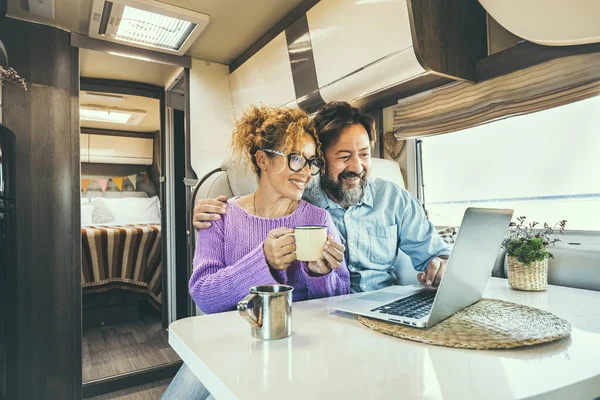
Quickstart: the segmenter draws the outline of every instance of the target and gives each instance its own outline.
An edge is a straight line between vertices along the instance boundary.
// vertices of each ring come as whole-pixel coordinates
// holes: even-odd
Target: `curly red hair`
[[[231,145],[235,153],[239,153],[251,162],[255,173],[260,176],[260,170],[254,156],[259,149],[273,149],[288,153],[296,145],[303,146],[305,133],[310,135],[315,142],[317,150],[317,156],[322,159],[321,145],[313,123],[308,114],[300,109],[290,108],[277,108],[252,105],[236,122],[232,137]]]

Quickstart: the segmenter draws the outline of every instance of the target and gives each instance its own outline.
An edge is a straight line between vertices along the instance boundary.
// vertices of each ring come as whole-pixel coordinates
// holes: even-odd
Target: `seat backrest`
[[[255,191],[258,185],[257,180],[253,171],[249,165],[247,168],[245,163],[228,159],[222,163],[221,170],[214,171],[205,178],[198,189],[195,199],[210,198],[215,198],[222,194],[229,197],[246,195]],[[372,163],[371,176],[394,182],[405,187],[399,164],[395,161],[380,159],[373,159]]]
[[[399,185],[403,188],[406,188],[404,180],[401,171],[399,163],[395,161],[377,158],[372,159],[371,173],[371,177],[374,177],[393,182]]]
[[[200,181],[200,186],[197,190],[193,202],[194,204],[196,199],[211,198],[215,198],[221,195],[229,197],[239,196],[251,193],[257,189],[257,181],[252,170],[243,163],[239,163],[228,159],[222,163],[221,168],[211,172]]]

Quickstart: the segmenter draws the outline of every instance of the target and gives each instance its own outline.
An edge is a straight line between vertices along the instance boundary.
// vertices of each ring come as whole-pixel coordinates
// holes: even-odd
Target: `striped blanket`
[[[125,225],[123,226],[87,226],[82,229],[82,290],[83,294],[101,292],[113,289],[120,289],[131,290],[147,294],[149,300],[155,308],[161,310],[162,279],[161,274],[161,254],[160,225]]]

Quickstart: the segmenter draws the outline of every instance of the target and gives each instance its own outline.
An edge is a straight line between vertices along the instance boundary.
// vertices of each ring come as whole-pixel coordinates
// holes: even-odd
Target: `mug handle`
[[[249,322],[252,327],[261,328],[261,326],[258,322],[253,311],[251,314],[250,310],[253,310],[252,307],[248,308],[248,305],[251,304],[254,299],[258,295],[254,294],[249,294],[237,304],[237,309],[240,315]]]

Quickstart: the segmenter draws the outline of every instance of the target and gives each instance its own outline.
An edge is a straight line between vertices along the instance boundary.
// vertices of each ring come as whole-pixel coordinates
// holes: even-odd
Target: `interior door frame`
[[[165,90],[166,98],[166,104],[165,113],[166,117],[165,140],[163,148],[165,149],[164,168],[166,180],[165,187],[168,193],[165,214],[168,219],[166,225],[169,230],[169,249],[175,249],[176,226],[175,221],[175,190],[174,151],[175,134],[174,129],[174,116],[175,110],[183,111],[185,115],[184,127],[185,145],[185,173],[184,184],[193,190],[193,186],[197,180],[196,175],[191,166],[190,133],[190,76],[188,68],[181,68],[166,86]],[[175,251],[166,251],[169,255],[168,268],[168,287],[170,295],[169,302],[169,323],[184,317],[190,316],[189,296],[187,291],[182,288],[177,288],[177,278],[182,267],[177,265]],[[186,216],[186,235],[188,242],[187,250],[189,248],[189,240],[193,231],[192,220],[192,214],[190,204],[191,195],[187,195],[185,200]],[[192,257],[188,251],[186,263],[190,264]],[[180,98],[183,89],[183,99]],[[177,87],[177,93],[174,92]],[[186,273],[188,269],[186,264]]]
[[[175,203],[174,182],[175,177],[174,172],[174,119],[173,115],[174,111],[173,105],[170,99],[170,93],[183,77],[183,70],[179,70],[177,74],[167,84],[165,88],[165,96],[167,97],[164,110],[165,118],[165,135],[163,135],[161,147],[164,151],[164,155],[162,159],[164,163],[163,168],[165,179],[164,185],[165,195],[165,201],[163,205],[163,214],[164,218],[163,223],[169,239],[164,241],[163,252],[167,258],[163,258],[163,265],[168,271],[166,275],[167,279],[163,288],[167,287],[167,291],[171,296],[176,293],[176,281],[174,278],[176,275],[176,256],[174,252],[168,250],[175,249],[175,211],[172,205]],[[167,300],[166,321],[162,321],[168,325],[175,320],[176,312],[176,302]]]
[[[159,140],[161,145],[160,160],[156,163],[159,167],[159,178],[164,177],[165,155],[164,142],[166,123],[165,88],[158,86],[136,82],[80,77],[80,91],[90,91],[147,97],[158,99],[160,104],[160,131],[155,135],[155,140]],[[174,376],[182,364],[181,360],[123,374],[111,376],[88,382],[82,384],[84,398],[91,397],[139,385]],[[167,273],[162,273],[162,292],[163,302],[162,306],[163,328],[168,327],[168,320],[167,316],[169,300],[169,289],[167,283]],[[162,266],[166,265],[166,244],[169,239],[168,231],[166,225],[165,213],[163,212],[161,217],[162,259]],[[160,186],[161,202],[165,203],[165,185],[157,182]],[[164,267],[163,271],[168,270]]]

